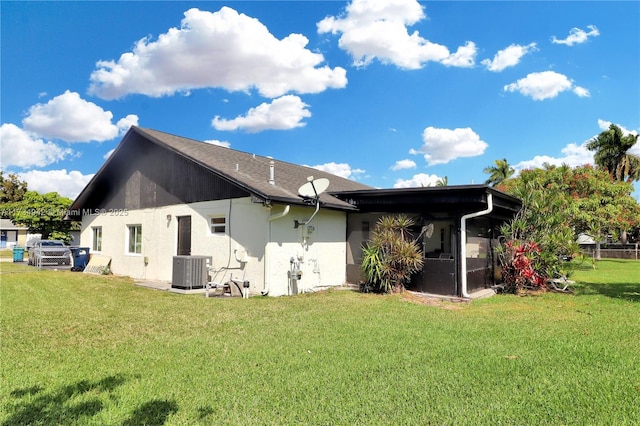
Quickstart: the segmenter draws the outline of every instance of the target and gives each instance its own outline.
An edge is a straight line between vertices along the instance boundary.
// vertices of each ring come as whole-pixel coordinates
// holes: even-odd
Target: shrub
[[[363,248],[363,254],[362,269],[365,279],[364,289],[385,293],[394,292],[404,292],[406,284],[410,281],[412,274],[420,270],[423,264],[423,257],[421,251],[409,229],[415,224],[414,220],[404,215],[384,216],[379,219],[372,233],[371,240],[366,243]]]
[[[516,240],[509,240],[504,243],[499,255],[500,262],[502,267],[502,277],[504,284],[504,291],[510,293],[517,293],[531,289],[546,289],[545,284],[548,277],[539,269],[539,263],[541,251],[538,245],[533,242],[524,242]]]

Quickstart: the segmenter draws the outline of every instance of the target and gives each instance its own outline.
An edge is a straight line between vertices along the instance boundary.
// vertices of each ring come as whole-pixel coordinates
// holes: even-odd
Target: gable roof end
[[[275,202],[305,205],[305,200],[297,194],[298,188],[307,181],[308,176],[329,179],[330,185],[327,192],[320,195],[320,202],[323,207],[341,210],[354,210],[355,206],[332,195],[328,192],[353,191],[372,188],[371,187],[315,169],[215,145],[150,129],[132,126],[112,154],[75,200],[71,209],[79,209],[91,195],[106,167],[119,156],[119,151],[135,133],[153,143],[195,163],[201,167],[246,191],[266,203]],[[270,184],[270,172],[271,162],[274,168],[274,182]]]

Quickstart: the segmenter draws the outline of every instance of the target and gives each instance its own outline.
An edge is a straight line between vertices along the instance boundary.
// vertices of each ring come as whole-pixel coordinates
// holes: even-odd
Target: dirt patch
[[[467,302],[459,301],[461,302],[455,302],[436,297],[435,297],[407,292],[405,292],[400,296],[401,300],[406,302],[430,306],[441,307],[439,308],[450,310],[458,310],[462,309]]]

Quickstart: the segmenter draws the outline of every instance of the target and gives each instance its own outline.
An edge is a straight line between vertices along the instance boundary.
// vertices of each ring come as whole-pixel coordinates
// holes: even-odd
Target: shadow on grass
[[[126,382],[123,375],[114,375],[95,381],[83,380],[48,392],[40,385],[15,389],[9,393],[10,397],[18,399],[14,404],[9,404],[3,408],[10,414],[0,425],[5,426],[12,426],[37,424],[44,425],[67,424],[81,424],[89,422],[89,419],[105,408],[102,400],[105,396],[111,399],[115,399],[111,392]],[[123,422],[121,426],[146,425],[163,425],[170,415],[178,411],[178,405],[175,401],[151,400],[135,409],[127,419]]]
[[[214,409],[210,406],[199,406],[197,412],[198,410],[198,419],[202,421],[210,419],[214,414]]]
[[[576,287],[577,293],[589,295],[598,294],[608,297],[635,302],[640,302],[640,284],[617,283],[603,284],[580,283]]]
[[[37,385],[32,387],[15,389],[10,393],[11,397],[22,399],[13,406],[4,408],[13,412],[3,421],[2,426],[36,424],[62,424],[79,423],[95,415],[103,409],[103,404],[99,397],[101,393],[109,393],[125,382],[124,376],[116,375],[96,381],[83,380],[76,383],[60,387],[52,392],[45,392],[43,387]],[[84,400],[75,401],[78,397]]]
[[[178,405],[175,401],[157,400],[153,400],[139,406],[132,414],[132,415],[123,422],[121,426],[135,426],[139,425],[158,426],[163,425],[168,417],[172,414],[178,411]]]

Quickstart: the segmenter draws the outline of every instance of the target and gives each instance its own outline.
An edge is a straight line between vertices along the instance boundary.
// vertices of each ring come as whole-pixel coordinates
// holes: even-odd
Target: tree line
[[[501,228],[502,242],[498,250],[503,272],[503,281],[514,292],[526,287],[542,286],[548,280],[565,275],[566,260],[578,253],[577,241],[578,234],[586,234],[594,239],[596,246],[596,259],[600,259],[600,244],[609,238],[626,244],[630,238],[637,243],[640,239],[640,204],[633,197],[633,182],[640,180],[640,158],[628,151],[637,144],[638,135],[630,133],[625,136],[618,126],[611,124],[609,128],[588,142],[586,148],[594,152],[595,167],[587,165],[572,168],[567,165],[557,166],[546,164],[539,168],[522,171],[514,178],[515,171],[505,159],[495,161],[494,165],[483,169],[489,176],[486,183],[522,200],[522,208],[515,218]]]
[[[71,239],[70,232],[80,228],[77,223],[65,220],[65,216],[72,203],[71,199],[61,196],[56,191],[43,194],[28,189],[27,182],[19,179],[18,175],[10,174],[6,176],[0,170],[0,218],[9,219],[14,223],[26,226],[29,232],[41,234],[42,239],[55,239],[64,241],[68,243]]]

